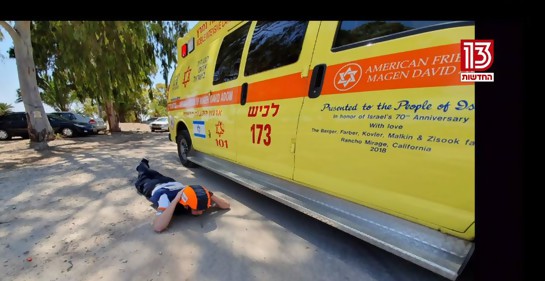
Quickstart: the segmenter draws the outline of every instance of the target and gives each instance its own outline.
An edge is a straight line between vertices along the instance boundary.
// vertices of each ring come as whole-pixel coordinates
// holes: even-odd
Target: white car
[[[159,117],[154,121],[149,124],[152,132],[159,131],[169,131],[169,122],[168,117]]]

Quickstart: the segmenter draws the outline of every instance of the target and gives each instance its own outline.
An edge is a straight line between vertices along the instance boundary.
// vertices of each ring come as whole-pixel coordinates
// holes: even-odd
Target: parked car
[[[10,113],[0,116],[0,140],[8,140],[15,136],[20,136],[23,138],[29,138],[27,118],[25,112],[13,112],[15,113]],[[56,132],[66,137],[70,137],[87,135],[92,133],[96,130],[92,125],[87,122],[80,122],[73,120],[69,120],[52,113],[47,114],[49,122],[55,134]]]
[[[11,112],[13,113],[8,113],[0,116],[0,140],[8,140],[15,136],[19,136],[25,139],[29,138],[28,127],[27,128],[26,113],[24,112]]]
[[[66,137],[82,136],[95,133],[95,129],[92,125],[86,122],[82,122],[71,120],[69,120],[51,113],[48,116],[49,121],[55,133],[58,133]]]
[[[106,124],[102,118],[98,118],[86,116],[81,114],[69,111],[66,111],[62,112],[56,112],[50,113],[53,115],[64,118],[70,120],[91,124],[93,127],[93,133],[97,134],[98,133],[102,131],[104,131],[103,132],[107,130],[107,128]]]
[[[148,124],[148,125],[152,122],[158,119],[157,117],[153,117],[151,118],[150,118],[142,122],[143,123]]]
[[[169,131],[169,126],[168,117],[159,117],[154,121],[149,124],[152,132],[159,131]]]
[[[104,119],[101,118],[97,116],[93,117],[92,116],[90,121],[91,123],[97,131],[97,134],[101,132],[105,133],[107,130],[107,125]],[[93,120],[97,122],[93,124]]]

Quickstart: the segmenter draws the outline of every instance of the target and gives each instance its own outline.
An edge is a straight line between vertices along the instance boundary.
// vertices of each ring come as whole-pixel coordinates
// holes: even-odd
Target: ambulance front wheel
[[[178,154],[180,161],[181,162],[183,166],[190,168],[196,167],[198,166],[194,163],[188,160],[188,154],[191,149],[191,140],[189,134],[187,130],[183,130],[178,133],[176,138],[177,142]]]

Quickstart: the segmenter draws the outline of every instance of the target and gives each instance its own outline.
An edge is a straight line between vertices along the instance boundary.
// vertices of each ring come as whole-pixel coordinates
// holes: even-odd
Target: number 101
[[[223,147],[228,148],[228,141],[226,140],[220,139],[216,139],[216,145],[220,147]]]

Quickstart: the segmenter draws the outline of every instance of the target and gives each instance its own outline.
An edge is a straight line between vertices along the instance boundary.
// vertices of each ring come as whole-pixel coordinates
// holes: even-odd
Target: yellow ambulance
[[[168,98],[170,140],[176,142],[181,163],[188,167],[202,166],[324,222],[452,280],[458,277],[473,252],[475,233],[475,83],[460,82],[461,40],[475,38],[474,22],[462,21],[202,21],[178,41],[178,63],[172,78]]]

